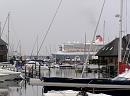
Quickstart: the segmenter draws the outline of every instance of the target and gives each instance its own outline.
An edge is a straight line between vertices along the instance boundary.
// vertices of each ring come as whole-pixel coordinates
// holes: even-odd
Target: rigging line
[[[85,54],[86,56],[86,31],[85,34],[85,39],[84,37],[85,41],[84,44],[85,42],[84,46],[84,64],[86,59],[85,58],[86,58]]]
[[[45,40],[49,32],[54,21],[60,7],[62,2],[62,0],[60,0],[59,4],[53,17],[48,28],[46,32],[45,37],[44,37],[42,42],[37,53],[37,55],[38,55]]]
[[[20,40],[19,39],[16,49],[17,50],[20,44]]]
[[[1,21],[0,23],[0,40],[1,38]]]
[[[15,51],[17,52],[17,54],[21,55],[21,40],[19,40]],[[19,51],[18,49],[19,47]]]
[[[8,16],[7,16],[3,27],[1,33],[1,38],[3,33],[4,32],[5,26],[7,22],[8,18]]]
[[[106,23],[104,19],[103,28],[103,46],[105,43],[105,31]]]
[[[82,78],[84,73],[84,72],[86,68],[86,63],[88,63],[88,60],[90,56],[90,50],[92,49],[92,45],[95,38],[98,27],[98,26],[100,22],[100,21],[103,11],[106,0],[104,0],[101,10],[97,24],[94,32],[93,38],[89,47],[88,53],[85,64],[84,65],[83,70],[81,76]]]
[[[33,48],[31,52],[31,58],[36,44],[37,42],[37,38],[36,38]]]

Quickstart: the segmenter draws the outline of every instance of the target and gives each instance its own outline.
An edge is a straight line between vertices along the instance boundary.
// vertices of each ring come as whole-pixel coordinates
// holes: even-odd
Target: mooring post
[[[26,68],[27,70],[26,65],[25,63],[24,67],[25,65],[25,81],[26,79],[27,73]]]
[[[92,89],[93,93],[95,93],[95,89],[94,88]]]
[[[32,68],[32,72],[31,76],[33,79],[33,65]]]
[[[41,77],[41,65],[39,63],[39,80]]]

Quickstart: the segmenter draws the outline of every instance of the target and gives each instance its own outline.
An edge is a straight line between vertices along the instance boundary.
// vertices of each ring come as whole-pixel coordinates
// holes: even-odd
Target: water
[[[29,82],[23,81],[3,81],[5,82],[0,82],[0,96],[44,96],[44,92],[43,94],[42,91],[43,87],[41,86],[35,86],[29,85]],[[79,78],[81,74],[81,73],[76,72],[74,69],[51,69],[50,72],[47,70],[43,70],[41,71],[41,75],[45,77],[51,76],[52,78],[52,76],[54,77],[58,76],[56,77],[66,77],[75,78]],[[92,74],[88,73],[90,74],[85,74],[85,77],[86,75],[89,79],[90,77],[93,78],[97,78],[98,74],[96,73],[94,74],[90,73]]]

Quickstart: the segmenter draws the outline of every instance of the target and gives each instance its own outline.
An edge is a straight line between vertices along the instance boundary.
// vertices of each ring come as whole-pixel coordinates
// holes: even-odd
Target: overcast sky
[[[43,39],[51,21],[57,8],[60,1],[61,0],[0,0],[0,20],[2,23],[2,27],[8,14],[9,11],[10,13],[10,42],[13,47],[14,50],[19,50],[16,48],[20,39],[21,42],[22,54],[25,55],[30,55],[37,37],[38,37],[38,43],[39,47]],[[50,53],[56,51],[59,45],[63,43],[70,42],[78,41],[79,42],[85,42],[84,39],[85,31],[87,35],[87,41],[91,41],[97,22],[103,2],[103,0],[63,0],[59,10],[54,21],[40,52],[41,55],[45,55]],[[116,16],[115,15],[120,13],[120,0],[106,0],[106,2],[100,23],[97,32],[97,34],[103,35],[103,25],[104,19],[106,23],[105,32],[105,37],[104,37],[106,42],[113,40],[116,37],[118,37],[119,29],[119,19],[114,17]],[[7,25],[4,32],[2,36],[2,38],[6,41],[7,39]],[[126,14],[125,10],[126,8],[124,7],[124,13],[123,22],[127,22],[126,21]],[[130,18],[129,20],[130,14],[128,11],[128,17],[127,21],[129,27]],[[129,10],[130,0],[128,0],[127,3],[128,7],[127,10]],[[126,24],[124,23],[123,27],[125,32],[125,26]],[[123,2],[126,3],[126,0]],[[123,5],[125,6],[126,4]],[[34,54],[36,53],[35,51]]]

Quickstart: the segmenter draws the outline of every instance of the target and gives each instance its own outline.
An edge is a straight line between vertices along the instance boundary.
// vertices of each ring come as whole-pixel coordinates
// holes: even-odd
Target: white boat
[[[112,95],[107,95],[102,93],[98,94],[95,94],[87,92],[87,95],[90,96],[110,96]]]
[[[125,69],[127,70],[121,74],[120,74],[111,80],[130,80],[130,70]]]
[[[83,94],[79,94],[81,93],[78,91],[67,90],[65,91],[53,91],[43,94],[46,96],[84,96]],[[85,96],[111,96],[112,95],[102,94],[104,93],[96,94],[88,92],[84,93],[87,94]]]
[[[0,69],[0,74],[4,74],[5,75],[5,74],[9,76],[5,76],[5,81],[6,80],[11,80],[18,79],[22,79],[23,78],[21,74],[21,72],[16,72],[5,69]]]
[[[59,64],[55,64],[54,67],[55,68],[59,68],[60,67]]]
[[[75,68],[75,65],[66,63],[63,64],[58,66],[61,68]]]
[[[52,91],[48,93],[43,94],[46,96],[78,96],[76,95],[80,92],[76,91],[69,90],[65,91]]]
[[[27,69],[31,69],[33,65],[33,69],[34,69],[36,65],[36,69],[40,69],[39,68],[40,65],[41,70],[49,69],[49,67],[45,64],[41,64],[37,61],[29,61],[26,65]]]
[[[0,72],[0,81],[4,81],[9,78],[7,77],[10,75],[6,74],[1,74]]]

